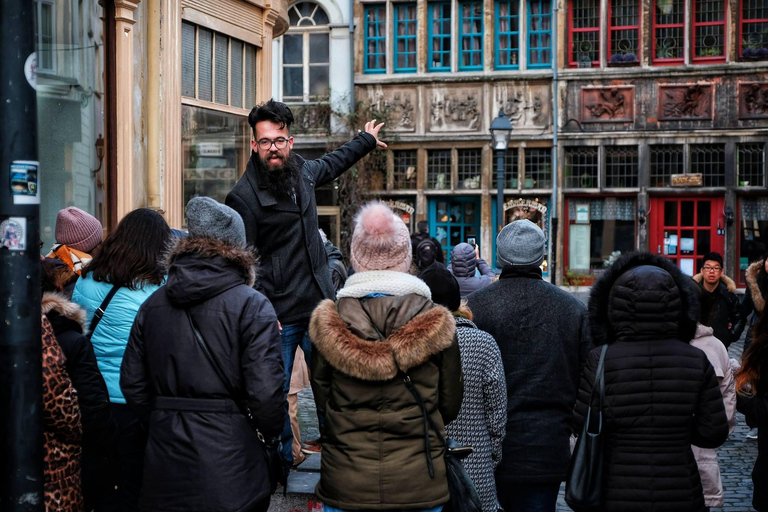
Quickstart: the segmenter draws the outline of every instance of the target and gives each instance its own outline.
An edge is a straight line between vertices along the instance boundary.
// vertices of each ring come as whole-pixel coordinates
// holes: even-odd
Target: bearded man
[[[308,335],[308,321],[316,305],[325,298],[335,299],[335,293],[323,243],[319,234],[315,188],[334,180],[377,147],[386,148],[386,144],[377,139],[382,125],[370,120],[357,136],[337,150],[317,160],[306,160],[292,152],[293,140],[289,130],[295,118],[285,103],[270,100],[253,108],[248,118],[253,132],[252,153],[244,174],[226,198],[225,203],[240,214],[245,226],[247,242],[259,251],[260,271],[256,287],[271,301],[281,325],[282,354],[285,373],[285,393],[288,394],[296,349],[301,344],[308,366],[311,352],[311,345]],[[286,415],[283,452],[292,463],[290,423]]]

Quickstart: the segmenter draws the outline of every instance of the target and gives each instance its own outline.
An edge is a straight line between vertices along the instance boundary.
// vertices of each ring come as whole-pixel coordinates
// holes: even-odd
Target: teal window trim
[[[417,72],[416,62],[417,44],[417,24],[416,3],[398,3],[394,5],[394,40],[393,69],[395,73]],[[404,64],[408,62],[410,56],[413,56],[413,66],[400,65],[401,60]],[[400,43],[404,43],[405,51],[398,51]],[[408,16],[409,9],[412,9],[412,18]],[[409,29],[412,24],[413,27],[411,36]]]
[[[386,34],[385,30],[386,20],[386,6],[382,4],[365,6],[364,11],[364,56],[363,65],[364,73],[369,74],[377,74],[386,73]],[[382,58],[384,66],[369,67],[369,60],[372,58],[377,61]],[[374,51],[368,51],[372,44]],[[373,15],[373,21],[370,20]]]
[[[528,69],[546,69],[552,67],[552,52],[551,45],[552,23],[552,0],[528,0],[527,20],[528,46]],[[533,41],[535,36],[544,36],[548,34],[550,43],[548,46],[534,46]],[[541,14],[532,14],[533,10],[533,5],[538,5],[538,12]],[[550,27],[546,29],[539,28],[547,21]],[[542,63],[545,52],[549,52],[549,58]],[[537,55],[538,59],[532,59],[533,55]],[[544,7],[549,8],[544,13]],[[540,27],[534,30],[534,25]]]
[[[428,39],[429,43],[428,50],[428,71],[435,72],[451,71],[450,59],[451,35],[450,29],[451,17],[450,11],[451,7],[451,2],[431,2],[427,4],[428,6]],[[448,33],[435,33],[434,28],[436,24],[441,28],[447,23],[449,28]],[[443,42],[448,39],[448,46],[449,50],[434,50],[436,41],[440,41],[439,48],[444,48]],[[434,65],[435,59],[442,63],[446,56],[448,59],[448,66]],[[439,7],[441,11],[439,19],[434,16],[434,7]],[[446,6],[448,10],[447,18],[443,11]]]
[[[497,0],[495,4],[495,69],[500,70],[514,70],[519,69],[519,7],[518,0]],[[508,15],[502,15],[500,11],[501,4],[508,4]],[[510,30],[502,31],[500,27],[502,18],[507,21],[507,26]],[[514,59],[515,64],[501,64],[502,58],[505,54],[507,63],[513,62],[513,54],[518,56]],[[517,35],[518,47],[512,47],[512,40]],[[506,40],[506,47],[502,48],[502,41]]]
[[[444,250],[446,264],[450,265],[451,252],[455,246],[451,237],[451,232],[459,232],[459,237],[456,243],[466,242],[467,236],[473,236],[479,240],[481,229],[481,196],[449,196],[431,197],[428,204],[429,218],[429,234],[439,240],[438,232],[441,228],[445,230],[445,245],[441,245],[441,250]],[[474,204],[475,218],[473,223],[468,223],[462,218],[454,221],[450,220],[451,208],[457,205],[461,208],[460,212],[463,218],[465,210],[465,205],[469,203]],[[445,203],[448,210],[448,221],[442,221],[439,220],[437,207],[440,202]]]
[[[459,64],[458,69],[461,71],[483,70],[483,47],[484,43],[483,39],[483,16],[482,1],[472,0],[459,2]],[[481,25],[479,32],[464,32],[464,22],[469,21],[471,27],[477,19]],[[474,8],[471,16],[464,17],[464,6],[480,6],[479,14],[475,15]],[[471,48],[473,39],[479,40],[479,49],[475,49],[463,50],[463,41],[469,40]],[[465,57],[469,57],[468,61],[472,63],[473,57],[478,54],[480,57],[480,65],[474,65],[470,64],[468,65],[463,64]]]

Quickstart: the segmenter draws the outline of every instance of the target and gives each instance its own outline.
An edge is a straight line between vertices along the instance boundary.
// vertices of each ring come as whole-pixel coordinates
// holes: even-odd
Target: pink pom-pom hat
[[[350,257],[352,265],[356,272],[383,270],[403,272],[408,272],[412,258],[410,237],[408,229],[402,220],[386,205],[378,201],[374,201],[363,206],[356,218],[356,225],[352,236]]]

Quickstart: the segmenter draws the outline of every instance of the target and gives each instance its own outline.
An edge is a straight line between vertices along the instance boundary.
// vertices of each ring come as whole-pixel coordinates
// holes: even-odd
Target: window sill
[[[610,62],[606,63],[607,67],[639,67],[640,63],[637,61],[632,61],[630,62]]]

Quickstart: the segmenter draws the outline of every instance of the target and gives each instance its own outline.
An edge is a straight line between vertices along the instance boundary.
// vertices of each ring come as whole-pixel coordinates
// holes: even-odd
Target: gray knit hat
[[[191,237],[201,237],[217,239],[239,247],[246,247],[246,240],[244,224],[239,214],[231,208],[216,201],[209,197],[195,197],[188,202],[186,209],[186,215],[189,233]]]
[[[534,265],[539,266],[545,257],[545,236],[541,229],[534,223],[526,219],[511,222],[504,227],[497,236],[497,254],[499,262],[503,265],[521,266]]]

